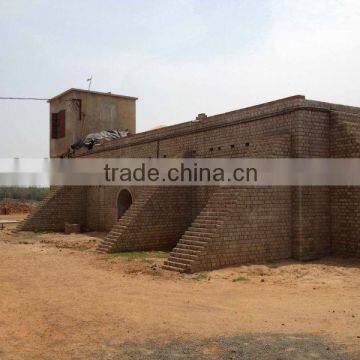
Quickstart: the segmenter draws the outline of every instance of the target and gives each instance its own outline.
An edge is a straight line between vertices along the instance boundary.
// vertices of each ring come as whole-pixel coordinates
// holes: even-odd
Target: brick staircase
[[[105,238],[99,245],[97,248],[97,252],[108,253],[117,252],[117,245],[119,240],[121,236],[130,224],[133,224],[136,220],[139,213],[143,208],[149,200],[155,193],[158,189],[155,187],[147,187],[142,190],[142,194],[136,199],[125,213],[115,224]]]
[[[20,222],[18,224],[14,230],[11,231],[14,233],[18,233],[16,232],[22,231],[27,222],[31,220],[44,206],[46,206],[49,201],[61,191],[62,187],[58,187],[51,189],[49,194],[41,201],[39,203],[33,211],[32,211]]]
[[[169,258],[164,263],[163,268],[169,270],[184,273],[188,273],[196,271],[196,267],[199,263],[201,256],[205,254],[208,246],[221,228],[224,221],[229,211],[236,203],[233,197],[232,189],[229,187],[223,187],[216,190],[212,195],[203,209],[180,239],[175,247],[170,254]]]

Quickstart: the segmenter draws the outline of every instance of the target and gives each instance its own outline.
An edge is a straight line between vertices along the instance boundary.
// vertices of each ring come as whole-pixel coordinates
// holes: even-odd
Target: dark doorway
[[[117,211],[118,219],[122,217],[122,216],[128,209],[132,203],[132,197],[129,191],[125,189],[123,190],[121,190],[118,196],[117,203]]]

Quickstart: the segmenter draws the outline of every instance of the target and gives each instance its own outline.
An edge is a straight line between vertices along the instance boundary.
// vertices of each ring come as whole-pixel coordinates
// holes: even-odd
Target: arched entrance
[[[125,213],[132,203],[132,198],[131,194],[128,190],[124,189],[122,190],[121,190],[118,196],[117,203],[117,213],[118,219],[121,218],[124,213]]]

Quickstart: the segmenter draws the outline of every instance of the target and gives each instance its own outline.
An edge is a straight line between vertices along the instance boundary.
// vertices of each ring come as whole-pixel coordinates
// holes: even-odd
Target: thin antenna
[[[92,79],[92,74],[91,77],[86,80],[88,83],[89,81],[88,89],[89,91],[91,87]]]

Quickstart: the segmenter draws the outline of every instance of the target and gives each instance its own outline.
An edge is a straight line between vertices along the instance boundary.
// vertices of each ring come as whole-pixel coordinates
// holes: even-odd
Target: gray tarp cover
[[[72,150],[78,149],[82,147],[86,147],[87,149],[91,149],[94,145],[98,145],[104,141],[111,141],[111,140],[120,138],[128,136],[128,131],[127,129],[125,130],[104,130],[100,132],[88,134],[86,137],[78,141],[71,145]]]

